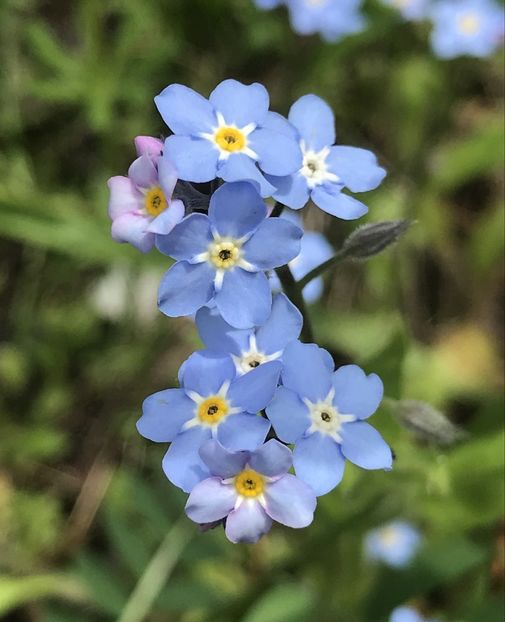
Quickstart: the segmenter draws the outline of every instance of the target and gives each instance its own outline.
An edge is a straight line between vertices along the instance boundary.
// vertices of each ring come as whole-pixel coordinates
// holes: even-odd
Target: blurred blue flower
[[[185,209],[181,200],[170,200],[177,181],[177,173],[170,159],[161,159],[162,142],[154,138],[146,136],[138,136],[135,140],[138,157],[131,165],[128,171],[128,176],[113,176],[107,182],[110,190],[109,215],[112,221],[111,237],[118,242],[128,242],[144,253],[151,250],[155,242],[155,234],[168,234],[184,216]]]
[[[192,490],[185,507],[186,513],[190,519],[200,524],[211,523],[226,518],[225,533],[229,540],[235,543],[242,542],[253,543],[269,530],[273,521],[295,528],[307,527],[312,521],[317,499],[310,487],[295,476],[288,473],[292,463],[291,450],[274,439],[269,441],[254,451],[229,452],[217,442],[212,440],[203,445],[200,450],[200,457],[212,476],[197,484]]]
[[[384,4],[396,9],[400,12],[404,19],[409,20],[416,21],[425,19],[428,15],[429,9],[432,3],[431,0],[382,0]]]
[[[334,251],[324,235],[318,232],[310,231],[305,231],[301,241],[301,247],[299,255],[290,261],[288,264],[295,279],[299,280],[315,268],[334,255]],[[305,301],[309,303],[315,302],[322,296],[324,284],[322,277],[317,277],[305,286],[302,291]],[[301,219],[295,212],[288,210],[284,210],[281,216],[293,222],[302,229]],[[281,291],[281,284],[275,272],[272,272],[269,277],[270,283],[273,291]]]
[[[485,57],[493,53],[503,42],[505,30],[504,25],[504,8],[492,0],[442,0],[434,5],[432,12],[434,26],[431,37],[431,44],[436,55],[442,58],[452,58],[462,55]]]
[[[165,88],[154,100],[163,119],[174,134],[165,140],[164,156],[173,161],[178,171],[180,179],[193,182],[207,182],[219,177],[229,182],[246,180],[255,184],[263,197],[270,196],[274,189],[261,172],[276,175],[288,175],[299,169],[302,159],[299,146],[290,132],[288,122],[280,115],[269,111],[269,96],[264,86],[257,83],[248,85],[229,79],[220,83],[211,94],[209,100],[183,85],[173,84]]]
[[[268,176],[269,181],[278,188],[273,195],[275,199],[293,209],[301,209],[310,199],[320,208],[330,214],[346,220],[358,219],[368,211],[367,206],[341,191],[348,188],[351,192],[364,192],[376,188],[381,182],[386,174],[385,170],[379,166],[373,153],[364,149],[346,146],[335,146],[335,126],[333,111],[323,100],[315,95],[310,94],[302,97],[290,108],[289,120],[296,129],[298,138],[303,155],[303,165],[297,172],[285,177]]]
[[[408,523],[403,521],[394,521],[377,529],[370,531],[365,538],[365,552],[369,559],[381,561],[390,566],[400,568],[408,565],[419,549],[421,542],[421,536],[419,532],[415,527]]]
[[[392,613],[389,619],[389,622],[438,622],[434,619],[428,619],[424,617],[420,614],[414,608],[406,606],[402,606],[395,609]]]
[[[265,324],[271,312],[271,290],[264,271],[285,264],[299,254],[302,230],[284,219],[268,218],[266,205],[251,184],[244,182],[222,185],[211,197],[208,215],[195,213],[188,216],[167,236],[158,237],[157,244],[160,251],[174,258],[176,262],[166,273],[161,282],[159,292],[159,308],[167,315],[173,317],[190,315],[213,300],[225,322],[237,328],[248,328]]]
[[[359,11],[363,0],[285,0],[290,16],[291,25],[294,31],[301,35],[308,35],[319,33],[327,42],[334,42],[348,35],[360,32],[365,26],[365,20]]]
[[[294,443],[294,465],[297,476],[310,485],[318,496],[326,494],[342,480],[346,459],[365,469],[392,469],[392,455],[389,447],[378,432],[371,426],[363,421],[375,412],[382,398],[384,385],[376,374],[367,375],[356,365],[343,366],[334,372],[334,365],[329,354],[314,344],[303,344],[295,340],[285,348],[283,357],[282,386],[277,389],[273,400],[267,408],[267,414],[279,438],[286,443]]]
[[[226,322],[215,308],[202,307],[196,315],[196,324],[200,337],[207,348],[223,355],[231,355],[239,375],[246,373],[266,362],[281,359],[284,349],[288,343],[298,338],[300,334],[303,322],[302,315],[284,294],[279,294],[274,297],[271,314],[263,326],[249,329],[235,329]]]
[[[278,361],[269,362],[240,377],[236,378],[235,367],[229,357],[217,356],[207,351],[194,352],[183,365],[180,373],[181,387],[157,392],[144,400],[142,416],[137,423],[137,428],[142,436],[156,442],[172,442],[163,460],[163,468],[169,480],[186,492],[190,491],[196,483],[209,476],[207,466],[202,462],[198,450],[205,441],[215,438],[230,450],[252,450],[262,444],[270,428],[270,423],[264,418],[255,415],[271,401],[278,382],[281,365]]]

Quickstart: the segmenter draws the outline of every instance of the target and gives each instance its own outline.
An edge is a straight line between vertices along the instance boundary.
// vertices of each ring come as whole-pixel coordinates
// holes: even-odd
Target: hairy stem
[[[297,282],[298,287],[302,290],[308,283],[322,274],[328,269],[336,265],[345,259],[347,255],[346,249],[341,249],[336,252],[334,256],[329,259],[310,271],[302,278]]]

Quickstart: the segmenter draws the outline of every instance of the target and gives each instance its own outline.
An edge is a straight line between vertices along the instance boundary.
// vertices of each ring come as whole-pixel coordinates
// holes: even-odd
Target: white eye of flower
[[[309,188],[313,188],[327,181],[334,182],[338,182],[340,177],[329,171],[327,166],[326,159],[330,152],[329,147],[325,147],[319,152],[306,148],[304,141],[301,141],[300,145],[303,156],[303,161],[300,173],[306,178]]]
[[[356,421],[357,417],[351,414],[341,414],[333,404],[333,399],[335,395],[334,389],[331,389],[327,397],[323,400],[313,403],[307,399],[303,400],[309,410],[310,418],[312,422],[308,431],[309,433],[318,432],[331,436],[337,442],[339,443],[343,440],[339,433],[344,423]]]
[[[252,334],[249,339],[249,350],[241,352],[241,356],[231,355],[235,364],[237,372],[240,376],[244,374],[264,363],[272,361],[277,359],[281,356],[282,352],[280,351],[268,355],[258,350],[255,334]]]

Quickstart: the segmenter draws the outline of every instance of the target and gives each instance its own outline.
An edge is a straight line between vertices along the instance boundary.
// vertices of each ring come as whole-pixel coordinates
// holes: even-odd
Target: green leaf
[[[309,621],[315,604],[314,598],[310,591],[304,586],[292,583],[281,585],[275,587],[260,597],[248,611],[241,622],[296,622]]]

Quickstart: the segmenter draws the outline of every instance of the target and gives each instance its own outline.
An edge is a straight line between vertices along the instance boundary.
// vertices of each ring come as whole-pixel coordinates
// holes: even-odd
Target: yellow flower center
[[[398,538],[398,534],[397,530],[393,527],[386,527],[380,530],[379,537],[384,546],[389,547],[393,546],[397,542]]]
[[[471,35],[475,34],[478,30],[480,25],[478,17],[474,13],[469,13],[460,17],[458,24],[459,30],[466,35]]]
[[[230,127],[223,127],[218,129],[215,135],[215,141],[221,149],[230,152],[241,151],[245,146],[246,142],[246,138],[243,133],[243,132],[236,128]]]
[[[264,487],[264,477],[252,469],[247,469],[239,473],[235,478],[235,487],[238,494],[247,497],[256,497],[263,493]]]
[[[209,250],[209,256],[212,263],[219,269],[224,269],[224,270],[232,268],[238,261],[240,254],[240,247],[235,242],[227,241],[215,242],[210,245]]]
[[[164,193],[160,187],[153,187],[145,194],[145,208],[149,215],[153,216],[157,216],[163,212],[168,206],[168,202],[167,201]]]
[[[228,414],[229,408],[228,403],[222,398],[218,396],[210,396],[203,401],[199,406],[198,411],[198,417],[202,423],[213,424],[217,423]]]

